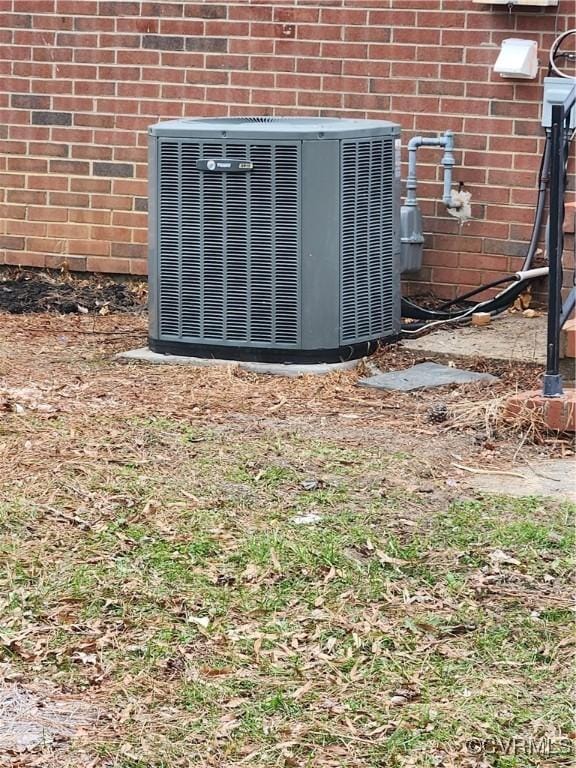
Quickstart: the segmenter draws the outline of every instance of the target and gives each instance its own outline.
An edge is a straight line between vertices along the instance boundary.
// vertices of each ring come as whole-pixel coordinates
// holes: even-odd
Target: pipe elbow
[[[413,151],[418,149],[423,143],[423,136],[416,136],[409,140],[407,147],[408,151]]]

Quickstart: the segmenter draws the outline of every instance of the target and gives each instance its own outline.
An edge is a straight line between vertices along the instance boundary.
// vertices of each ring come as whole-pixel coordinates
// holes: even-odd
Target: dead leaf
[[[210,623],[210,617],[206,616],[188,616],[187,619],[188,622],[199,626],[204,629],[207,629]]]
[[[227,714],[220,718],[219,722],[220,724],[215,734],[216,738],[224,738],[226,737],[240,726],[240,721],[231,713]]]
[[[387,564],[392,565],[399,566],[408,565],[409,561],[397,558],[391,557],[381,550],[377,549],[376,548],[375,553],[379,560],[381,564]]]
[[[249,563],[244,570],[240,575],[240,578],[244,581],[253,581],[257,579],[261,575],[261,571],[259,567],[253,563]]]
[[[145,504],[142,510],[142,515],[146,516],[159,510],[161,506],[160,502],[153,499],[149,499]]]
[[[492,562],[493,566],[498,566],[502,564],[519,565],[521,564],[520,561],[508,555],[501,549],[496,549],[489,553],[489,557]]]
[[[313,682],[309,680],[290,695],[290,698],[297,700],[299,699],[312,689],[313,685]]]

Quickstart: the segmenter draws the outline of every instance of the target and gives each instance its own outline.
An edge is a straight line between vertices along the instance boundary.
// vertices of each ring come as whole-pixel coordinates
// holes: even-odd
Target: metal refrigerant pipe
[[[458,208],[461,204],[453,202],[451,197],[452,175],[452,169],[455,164],[453,152],[454,146],[454,133],[448,129],[442,136],[434,137],[415,136],[408,143],[408,173],[406,183],[406,191],[405,206],[417,206],[417,150],[422,146],[441,147],[445,150],[441,163],[444,169],[443,197],[442,202],[449,208]]]

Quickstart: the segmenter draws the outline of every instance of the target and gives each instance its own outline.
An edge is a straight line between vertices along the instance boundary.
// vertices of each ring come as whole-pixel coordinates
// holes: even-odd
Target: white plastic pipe
[[[524,280],[547,276],[549,272],[549,267],[542,267],[540,268],[535,268],[527,270],[521,271],[516,272],[515,275],[518,280]]]

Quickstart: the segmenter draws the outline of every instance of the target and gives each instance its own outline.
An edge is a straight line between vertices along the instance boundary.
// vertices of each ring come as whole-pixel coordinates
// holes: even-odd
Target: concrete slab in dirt
[[[173,365],[186,365],[194,367],[219,366],[233,366],[255,373],[293,377],[303,375],[325,375],[332,372],[354,369],[358,364],[358,360],[327,364],[294,364],[264,363],[183,356],[156,353],[145,347],[116,354],[116,359],[126,361],[136,361],[154,364]]]
[[[97,729],[102,713],[87,703],[77,698],[56,693],[50,690],[28,689],[22,686],[16,685],[0,685],[0,755],[17,753],[48,746],[53,742],[71,738],[90,729]]]
[[[490,382],[498,381],[497,377],[484,373],[478,373],[430,362],[416,365],[404,370],[387,372],[375,375],[368,378],[359,380],[358,385],[386,390],[407,391],[432,388],[452,384],[461,384],[479,381]]]
[[[501,315],[493,319],[489,325],[479,327],[470,325],[457,328],[443,328],[418,338],[402,340],[402,346],[411,351],[432,356],[439,359],[451,359],[455,357],[483,358],[509,362],[526,362],[544,367],[546,362],[546,344],[547,316],[528,318],[519,313]],[[561,361],[562,373],[567,380],[574,379],[574,360],[565,359]]]
[[[498,474],[483,474],[472,477],[470,481],[474,488],[491,493],[500,494],[505,494],[517,497],[530,496],[552,497],[558,500],[565,500],[576,502],[576,462],[572,459],[559,459],[557,460],[547,460],[539,462],[537,467],[530,465],[514,471],[524,478]]]

